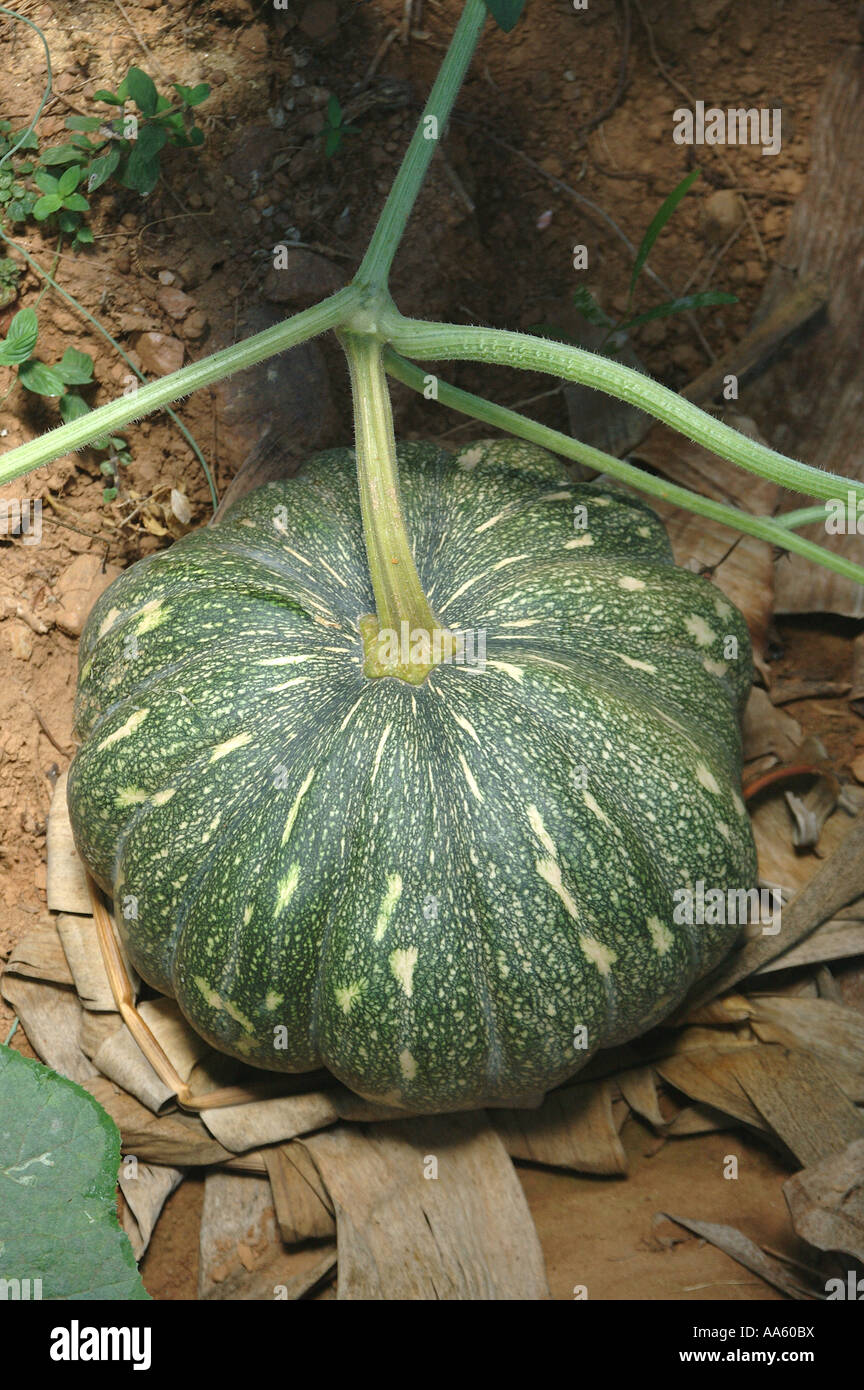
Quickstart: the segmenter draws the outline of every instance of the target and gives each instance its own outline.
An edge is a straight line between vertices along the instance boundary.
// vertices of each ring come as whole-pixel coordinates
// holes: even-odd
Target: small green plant
[[[345,135],[350,134],[360,133],[360,127],[345,122],[341,106],[335,94],[331,94],[327,103],[326,118],[323,132],[325,156],[329,158],[336,154],[341,146]]]
[[[67,424],[89,413],[91,408],[79,392],[71,388],[92,386],[94,382],[94,366],[92,356],[69,346],[58,363],[47,364],[34,355],[38,340],[38,317],[33,309],[25,308],[14,316],[5,339],[0,341],[0,365],[16,369],[17,383],[35,395],[58,398],[58,406],[63,422]],[[118,466],[130,464],[131,458],[126,439],[121,436],[108,434],[93,440],[90,446],[96,452],[105,452],[107,457],[100,461],[100,472],[113,481],[103,489],[103,499],[107,504],[117,496]]]
[[[706,307],[736,303],[737,296],[721,291],[708,290],[671,299],[637,314],[631,313],[636,287],[657,238],[700,173],[698,169],[688,174],[665,199],[646,231],[635,257],[629,286],[627,308],[624,318],[620,321],[607,314],[588,287],[582,285],[573,293],[572,301],[577,310],[586,321],[605,330],[605,335],[594,350],[610,357],[621,351],[635,329],[651,321]],[[560,337],[572,342],[577,341],[559,329]],[[551,324],[536,325],[537,331],[548,331]]]
[[[64,124],[71,134],[64,144],[42,148],[35,132],[13,132],[9,121],[0,121],[0,211],[11,224],[34,219],[61,233],[74,249],[92,243],[94,235],[85,222],[90,209],[88,198],[110,179],[146,198],[153,190],[161,176],[161,152],[167,147],[198,147],[204,143],[204,133],[195,123],[191,112],[209,96],[210,87],[203,83],[191,88],[175,83],[173,100],[159,93],[150,75],[133,65],[115,91],[101,89],[94,94],[94,100],[119,109],[117,116],[69,116]]]
[[[21,267],[10,257],[0,257],[0,310],[17,298],[21,273]]]

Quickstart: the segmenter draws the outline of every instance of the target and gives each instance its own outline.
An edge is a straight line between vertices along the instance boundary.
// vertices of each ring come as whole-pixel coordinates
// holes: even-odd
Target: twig
[[[164,81],[170,82],[170,77],[147,45],[128,14],[121,0],[114,0],[115,6],[121,14],[140,47],[150,63],[154,66]]]
[[[73,750],[64,747],[60,744],[46,724],[44,720],[36,706],[31,704],[31,709],[42,731],[51,743],[60,754],[65,757],[71,757]]]
[[[614,93],[605,107],[580,128],[576,135],[580,143],[587,143],[587,136],[610,116],[621,102],[627,82],[631,28],[631,20],[628,0],[619,0],[622,20],[622,37],[618,79]]]
[[[633,0],[646,34],[652,59],[661,75],[690,105],[695,105],[695,99],[685,86],[666,68],[659,56],[654,38],[653,31],[643,11],[641,0]],[[762,264],[767,263],[767,253],[756,223],[745,197],[741,195],[746,218],[754,237]],[[725,156],[715,147],[713,152],[730,181],[734,183],[734,171]]]

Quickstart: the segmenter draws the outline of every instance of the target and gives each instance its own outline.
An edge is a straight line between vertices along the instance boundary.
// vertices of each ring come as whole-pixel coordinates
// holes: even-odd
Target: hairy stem
[[[522,370],[542,371],[601,390],[638,407],[722,457],[789,490],[825,500],[845,497],[847,490],[864,497],[863,483],[805,465],[753,440],[726,425],[651,378],[620,363],[573,346],[517,332],[433,323],[389,314],[382,328],[393,348],[404,357],[426,360],[473,360],[510,366]]]
[[[467,0],[463,12],[419,122],[395,179],[356,277],[356,282],[364,286],[386,287],[393,260],[415,202],[482,32],[487,12],[484,0]]]
[[[437,397],[442,404],[613,477],[645,494],[662,499],[743,533],[752,535],[781,549],[796,553],[855,582],[864,584],[864,568],[831,551],[797,535],[778,519],[754,516],[729,505],[714,501],[650,474],[613,456],[503,407],[438,380]],[[385,368],[394,378],[423,393],[427,374],[389,349],[385,355]],[[817,517],[824,517],[824,509],[806,509],[817,512]]]
[[[122,397],[0,456],[0,486],[67,453],[86,446],[102,435],[114,432],[130,423],[191,393],[254,365],[336,326],[362,299],[361,290],[348,286],[319,304],[243,341],[144,386],[130,395]]]

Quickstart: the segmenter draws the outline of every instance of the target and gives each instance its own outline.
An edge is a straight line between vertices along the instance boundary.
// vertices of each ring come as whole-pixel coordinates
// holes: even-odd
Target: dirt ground
[[[856,4],[823,0],[648,0],[639,8],[597,0],[577,15],[566,0],[534,0],[515,34],[488,33],[397,260],[391,289],[404,313],[523,329],[544,321],[567,327],[576,283],[587,283],[609,313],[624,314],[632,257],[606,225],[571,197],[570,189],[598,206],[636,245],[660,204],[693,164],[692,151],[671,142],[672,112],[684,102],[680,87],[720,107],[746,101],[783,109],[783,148],[773,159],[752,148],[735,150],[734,183],[714,155],[652,254],[651,266],[673,290],[716,288],[737,294],[737,304],[700,312],[699,322],[710,351],[719,355],[744,333],[807,175],[812,112],[826,72],[843,46],[858,42]],[[255,0],[50,1],[19,6],[46,33],[56,91],[40,119],[40,138],[60,142],[68,114],[92,112],[95,90],[116,87],[131,63],[146,69],[159,85],[209,83],[213,92],[200,111],[207,142],[201,149],[168,153],[158,188],[147,200],[109,185],[93,198],[94,248],[58,256],[54,276],[147,372],[197,358],[320,297],[353,274],[460,9],[459,0],[426,0],[418,32],[407,41],[400,31],[404,1],[297,0],[285,11]],[[114,502],[102,502],[103,478],[92,453],[69,457],[1,491],[0,497],[43,499],[40,543],[0,536],[0,959],[45,910],[45,827],[53,782],[70,761],[77,639],[88,604],[116,572],[210,517],[208,487],[192,451],[166,414],[127,429],[132,455]],[[688,1210],[706,1220],[732,1220],[756,1240],[792,1253],[780,1185],[788,1170],[767,1149],[736,1132],[658,1145],[647,1129],[630,1122],[624,1133],[633,1175],[620,1183],[520,1168],[558,1299],[587,1282],[592,1298],[748,1299],[780,1296],[653,1214],[682,1208],[681,1183],[686,1172]],[[204,391],[178,406],[223,491],[268,420],[296,451],[348,442],[351,429],[346,377],[337,345],[323,342],[283,358],[264,405],[241,386]],[[201,1182],[188,1180],[171,1199],[141,1269],[155,1297],[193,1298]],[[70,344],[94,356],[97,405],[114,397],[131,380],[128,366],[96,330],[50,289],[39,304],[39,356],[54,362]],[[45,80],[41,52],[33,33],[0,17],[0,113],[21,128],[38,106]],[[654,322],[638,332],[634,345],[650,374],[678,389],[710,361],[684,317]],[[531,399],[530,413],[559,429],[569,430],[564,398],[543,378],[458,364],[448,378],[511,405]],[[800,619],[778,627],[775,654],[794,671],[846,663],[851,626]],[[837,767],[846,771],[864,747],[864,726],[841,701],[796,701],[788,711],[824,741]],[[26,395],[19,385],[3,400],[0,436],[8,449],[59,422],[55,402]],[[458,417],[395,388],[397,431],[405,437],[469,438]],[[320,132],[329,93],[350,113],[369,70],[375,100],[351,119],[359,127],[328,160]],[[749,218],[728,246],[705,204],[721,185],[744,194]],[[273,244],[294,241],[307,253],[303,274],[288,292],[270,273]],[[17,299],[0,311],[0,329],[43,288],[38,274],[25,267]],[[18,242],[46,269],[53,265],[56,245],[28,225]],[[617,92],[625,12],[631,27],[627,83]],[[587,245],[590,270],[581,282],[572,268],[572,247]],[[739,1183],[722,1181],[723,1155],[742,1155]],[[192,516],[183,522],[170,510],[172,488],[187,497]],[[662,293],[644,281],[637,309],[657,302]],[[0,1041],[13,1021],[0,1000]],[[30,1051],[19,1029],[12,1045]]]

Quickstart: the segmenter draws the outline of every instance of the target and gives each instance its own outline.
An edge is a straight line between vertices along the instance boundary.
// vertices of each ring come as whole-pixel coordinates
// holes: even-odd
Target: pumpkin
[[[598,1048],[630,1040],[664,1017],[737,940],[739,925],[679,920],[682,896],[700,885],[747,891],[755,881],[755,855],[749,821],[740,794],[740,710],[752,677],[744,620],[708,580],[675,567],[663,525],[644,503],[601,483],[574,485],[552,455],[517,440],[475,443],[454,456],[426,443],[398,446],[402,498],[420,579],[443,622],[468,636],[420,683],[365,675],[360,621],[373,607],[352,449],[319,453],[289,481],[264,485],[232,506],[221,521],[132,566],[99,599],[82,634],[76,717],[80,741],[67,792],[77,848],[94,877],[114,898],[125,951],[142,978],[176,1000],[191,1026],[216,1048],[257,1067],[297,1073],[324,1066],[363,1097],[421,1112],[531,1102],[576,1072]]]

